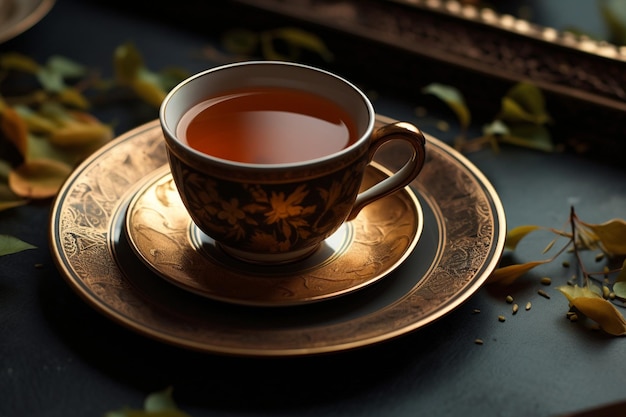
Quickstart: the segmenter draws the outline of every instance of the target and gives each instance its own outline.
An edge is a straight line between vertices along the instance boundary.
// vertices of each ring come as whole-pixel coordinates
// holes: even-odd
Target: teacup
[[[372,105],[364,93],[348,81],[327,71],[296,63],[265,61],[250,61],[216,67],[191,76],[172,89],[162,103],[159,116],[165,139],[168,159],[173,178],[183,203],[195,225],[228,254],[246,262],[263,263],[282,263],[302,259],[314,251],[345,222],[354,219],[363,207],[406,186],[418,175],[425,161],[425,138],[417,127],[400,121],[374,130],[375,113]],[[408,160],[400,170],[367,190],[359,192],[366,168],[381,145],[393,140],[406,141],[411,149]]]

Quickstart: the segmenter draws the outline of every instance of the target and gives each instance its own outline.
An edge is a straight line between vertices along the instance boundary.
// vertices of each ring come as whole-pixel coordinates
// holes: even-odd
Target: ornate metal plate
[[[396,269],[412,252],[423,229],[423,216],[415,194],[408,188],[366,206],[353,221],[346,223],[312,254],[302,261],[279,265],[260,265],[241,262],[225,254],[215,242],[196,227],[182,203],[168,167],[164,166],[149,178],[131,201],[126,216],[125,231],[130,244],[139,258],[157,274],[175,285],[211,299],[253,306],[287,306],[321,301],[347,294],[372,284]],[[367,188],[387,177],[389,172],[369,165],[363,185]],[[120,263],[120,269],[125,270],[124,264]]]
[[[413,252],[399,267],[385,278],[356,292],[323,302],[279,308],[252,307],[214,301],[179,288],[160,278],[136,257],[122,231],[127,204],[143,183],[141,179],[166,163],[165,148],[157,120],[130,131],[99,151],[77,168],[60,191],[52,210],[50,236],[53,257],[68,284],[94,308],[113,320],[139,333],[167,343],[204,352],[251,356],[291,356],[340,351],[381,342],[417,329],[436,320],[457,307],[477,291],[497,265],[503,249],[506,230],[504,211],[496,192],[480,171],[462,156],[435,138],[428,136],[427,163],[417,179],[411,185],[422,207],[424,223],[423,232]],[[376,161],[392,171],[402,165],[404,148],[390,144],[377,153]],[[379,115],[378,123],[392,121]]]
[[[0,3],[0,42],[4,42],[22,33],[40,21],[49,11],[55,2],[55,0],[2,0]]]

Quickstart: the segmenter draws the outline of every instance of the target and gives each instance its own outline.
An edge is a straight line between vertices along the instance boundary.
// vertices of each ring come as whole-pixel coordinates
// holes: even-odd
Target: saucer
[[[462,155],[434,137],[427,135],[427,161],[419,176],[410,186],[422,209],[423,229],[415,246],[406,259],[385,277],[356,291],[320,302],[272,308],[226,303],[201,296],[172,284],[158,275],[137,256],[126,236],[125,217],[132,199],[167,161],[164,143],[158,119],[124,134],[98,151],[76,168],[63,186],[52,207],[49,233],[52,256],[61,274],[71,288],[93,308],[116,322],[150,338],[184,348],[211,353],[246,356],[297,356],[343,351],[387,341],[432,323],[455,309],[474,294],[497,266],[504,247],[506,227],[503,207],[493,187],[480,171]],[[389,143],[376,154],[376,163],[392,172],[402,166],[407,154],[404,147]],[[392,122],[389,118],[377,116],[377,125]]]
[[[172,284],[205,297],[221,301],[252,306],[288,306],[320,301],[344,295],[372,284],[392,272],[411,254],[423,229],[423,214],[417,198],[409,187],[366,206],[353,221],[347,222],[306,259],[293,263],[277,265],[256,265],[243,262],[229,256],[215,242],[196,227],[182,203],[167,164],[149,177],[130,201],[125,219],[126,236],[134,252],[152,271]],[[392,173],[376,164],[367,168],[363,184],[363,190],[388,177]]]
[[[0,42],[4,42],[17,36],[30,28],[39,22],[50,10],[53,6],[56,0],[2,0],[0,3]]]

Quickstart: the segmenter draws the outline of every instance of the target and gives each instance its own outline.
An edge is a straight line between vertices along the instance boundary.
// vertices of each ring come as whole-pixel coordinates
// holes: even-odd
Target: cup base
[[[320,244],[299,250],[283,253],[258,253],[240,250],[216,242],[216,244],[223,252],[236,259],[243,262],[260,265],[272,265],[292,263],[300,261],[312,255],[320,246]]]

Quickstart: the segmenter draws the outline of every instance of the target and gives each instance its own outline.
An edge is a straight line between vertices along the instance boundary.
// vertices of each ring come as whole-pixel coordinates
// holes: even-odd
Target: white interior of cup
[[[320,95],[337,103],[351,115],[357,127],[359,139],[350,148],[358,146],[370,136],[373,128],[375,114],[371,104],[365,95],[349,81],[325,71],[300,64],[266,61],[253,61],[226,65],[201,72],[187,79],[171,90],[163,102],[160,114],[161,122],[171,139],[184,144],[176,135],[177,124],[184,114],[195,105],[209,98],[230,90],[248,87],[279,87],[296,89]]]

